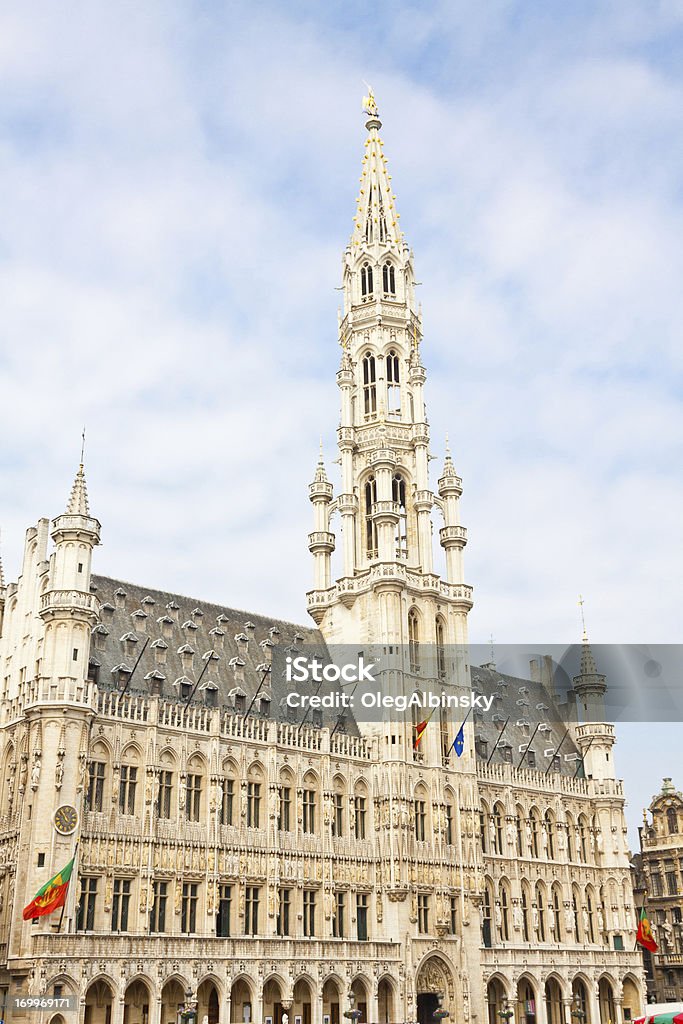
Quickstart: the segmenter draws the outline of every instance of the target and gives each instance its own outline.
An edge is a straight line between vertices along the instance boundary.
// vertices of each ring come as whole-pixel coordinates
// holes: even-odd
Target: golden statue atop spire
[[[588,637],[586,627],[584,612],[584,600],[582,595],[580,593],[578,603],[580,610],[581,619],[583,630],[583,642],[588,644]]]
[[[378,109],[373,90],[366,82],[365,84],[368,90],[368,95],[363,97],[363,110],[371,117],[378,117]]]

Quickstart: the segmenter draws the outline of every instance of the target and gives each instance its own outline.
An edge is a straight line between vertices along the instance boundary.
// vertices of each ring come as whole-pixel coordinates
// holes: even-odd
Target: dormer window
[[[364,300],[371,297],[374,289],[373,278],[373,270],[371,265],[366,261],[361,268],[361,295]]]
[[[383,267],[383,291],[385,296],[395,296],[396,292],[395,279],[395,268],[388,260]]]
[[[364,413],[366,417],[375,415],[377,410],[376,377],[376,368],[375,359],[372,354],[368,353],[362,359]]]

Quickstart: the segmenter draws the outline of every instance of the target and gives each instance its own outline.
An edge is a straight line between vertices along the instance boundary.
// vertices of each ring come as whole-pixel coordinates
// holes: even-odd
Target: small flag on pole
[[[455,750],[457,757],[461,757],[464,749],[464,722],[463,722],[453,742],[451,749]]]
[[[645,912],[645,908],[641,906],[640,918],[636,938],[636,942],[652,953],[657,952],[658,946],[654,939],[650,924]]]
[[[422,737],[427,728],[435,709],[433,709],[426,719],[416,725],[415,730],[414,749],[417,750]]]
[[[29,920],[50,914],[55,910],[64,905],[75,858],[73,858],[66,866],[39,889],[32,901],[23,909],[23,920]]]
[[[447,756],[450,754],[451,750],[455,750],[456,755],[461,758],[464,748],[464,728],[470,714],[471,708],[467,713],[454,740],[449,749]]]

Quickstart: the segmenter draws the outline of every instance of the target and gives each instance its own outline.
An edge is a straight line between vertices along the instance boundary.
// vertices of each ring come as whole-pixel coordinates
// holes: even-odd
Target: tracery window
[[[368,298],[372,296],[373,292],[373,270],[371,265],[366,261],[361,268],[361,292],[362,298]]]
[[[364,490],[365,507],[364,511],[365,525],[365,540],[366,554],[368,558],[376,558],[378,554],[378,541],[376,524],[373,517],[374,507],[377,501],[377,485],[375,476],[371,476],[366,482]]]
[[[367,418],[376,414],[377,408],[376,371],[376,366],[375,357],[370,353],[366,353],[362,361],[364,413]]]
[[[393,296],[396,294],[395,275],[395,269],[393,265],[389,260],[383,266],[383,290],[384,294]]]
[[[401,559],[406,559],[408,554],[407,539],[407,521],[406,488],[405,480],[400,474],[396,474],[393,478],[392,483],[392,499],[394,503],[398,505],[399,513],[399,518],[396,527],[395,544],[396,542],[396,558]]]

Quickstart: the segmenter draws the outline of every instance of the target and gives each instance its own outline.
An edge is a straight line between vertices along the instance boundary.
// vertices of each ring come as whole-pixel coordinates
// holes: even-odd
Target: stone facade
[[[683,1002],[683,794],[674,787],[671,778],[663,781],[662,791],[654,797],[648,809],[643,811],[644,824],[639,829],[641,851],[639,856],[635,858],[637,903],[644,906],[659,948],[655,955],[644,951],[647,979],[648,1001],[654,1003],[676,1001]]]
[[[318,630],[241,613],[92,574],[91,558],[101,527],[90,511],[81,466],[65,514],[29,529],[20,580],[2,590],[0,730],[0,927],[7,998],[20,994],[75,993],[84,1024],[174,1024],[189,992],[200,1021],[338,1024],[354,1000],[362,1022],[431,1021],[439,992],[454,1020],[496,1024],[506,997],[519,1024],[571,1024],[570,1014],[584,1012],[591,1024],[619,1024],[641,1008],[642,965],[633,948],[635,924],[621,784],[613,773],[614,728],[593,715],[565,731],[548,724],[535,747],[524,716],[510,730],[525,766],[509,757],[499,727],[475,714],[466,724],[462,757],[453,753],[448,723],[430,725],[416,749],[413,722],[387,721],[372,725],[315,718],[300,722],[283,713],[271,667],[275,647],[382,644],[396,657],[392,685],[420,689],[429,678],[518,690],[524,705],[525,681],[498,673],[493,665],[471,672],[463,655],[473,591],[464,581],[462,556],[467,537],[458,515],[462,483],[448,454],[434,495],[429,482],[430,439],[423,398],[422,327],[414,296],[413,257],[399,229],[375,108],[371,109],[354,232],[343,258],[344,313],[340,320],[341,484],[336,497],[321,460],[312,483],[314,586],[307,603]],[[64,912],[24,923],[21,908],[72,855],[78,837],[76,872]],[[583,711],[598,709],[605,684],[586,645],[571,696]],[[444,518],[438,533],[446,575],[437,574],[432,543],[434,511]],[[340,573],[333,580],[334,516],[341,530]],[[73,826],[54,812],[63,806],[77,811]]]

